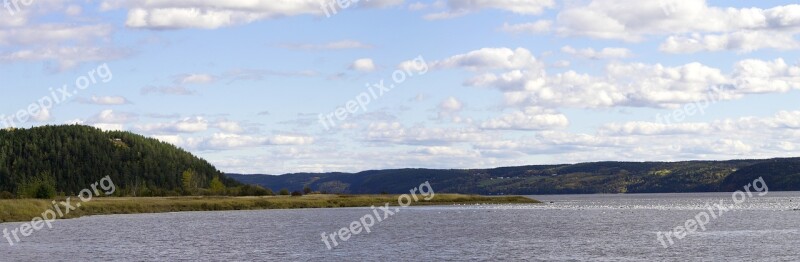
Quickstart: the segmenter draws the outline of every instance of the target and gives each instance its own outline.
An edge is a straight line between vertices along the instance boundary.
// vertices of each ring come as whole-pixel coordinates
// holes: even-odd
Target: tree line
[[[166,196],[189,195],[272,195],[271,191],[258,186],[244,185],[227,177],[208,162],[170,144],[129,132],[115,131],[103,131],[93,127],[78,125],[64,125],[60,126],[44,126],[27,129],[10,129],[0,130],[0,198],[48,198],[58,195],[73,196],[101,178],[109,175],[117,187],[116,196]]]

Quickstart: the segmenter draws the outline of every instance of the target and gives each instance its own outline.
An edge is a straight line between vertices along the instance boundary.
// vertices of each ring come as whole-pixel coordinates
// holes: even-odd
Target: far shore
[[[162,213],[173,212],[196,211],[264,210],[269,209],[333,208],[344,207],[359,207],[382,206],[387,203],[392,206],[398,206],[398,195],[331,195],[313,194],[301,196],[230,197],[112,197],[96,198],[86,202],[81,202],[76,198],[71,198],[72,206],[80,202],[81,205],[58,219],[67,219],[87,216],[121,214]],[[51,200],[27,199],[12,199],[10,200],[0,200],[0,223],[11,222],[29,222],[34,218],[42,217],[43,212],[54,209]],[[536,200],[522,196],[490,196],[447,194],[437,194],[430,201],[420,198],[418,202],[413,202],[411,206],[432,205],[479,204],[529,204],[542,203]],[[60,198],[57,202],[65,200]]]

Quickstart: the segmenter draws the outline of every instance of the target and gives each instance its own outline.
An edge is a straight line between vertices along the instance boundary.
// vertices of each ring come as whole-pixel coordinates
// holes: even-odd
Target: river
[[[329,235],[374,211],[369,208],[200,212],[99,216],[57,221],[52,228],[39,231],[12,246],[0,238],[0,261],[323,261],[601,261],[797,261],[800,257],[796,249],[800,242],[800,192],[770,192],[763,196],[755,194],[734,207],[731,193],[530,196],[546,203],[541,205],[476,205],[413,207],[405,208],[381,222],[375,222],[368,234],[363,227],[359,234],[349,234],[347,241],[340,239],[329,250],[321,234]],[[706,230],[697,229],[680,239],[673,235],[671,244],[664,236],[659,241],[657,232],[670,231],[703,213],[722,214],[703,223]],[[15,228],[20,223],[4,223],[0,228]],[[712,208],[722,200],[727,211]]]

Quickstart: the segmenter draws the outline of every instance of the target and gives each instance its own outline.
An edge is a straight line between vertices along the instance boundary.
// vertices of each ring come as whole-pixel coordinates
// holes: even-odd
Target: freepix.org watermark
[[[675,240],[681,240],[688,236],[699,232],[703,232],[707,230],[706,225],[709,224],[712,220],[720,218],[724,214],[728,212],[749,199],[754,197],[754,191],[760,197],[768,194],[769,190],[763,178],[761,177],[743,187],[744,191],[738,190],[732,194],[733,205],[726,205],[724,200],[720,200],[719,203],[710,204],[706,204],[707,211],[702,211],[692,218],[685,221],[684,225],[676,226],[673,230],[666,232],[656,232],[657,239],[664,248],[668,248],[675,244]]]
[[[365,2],[369,2],[371,0],[325,0],[320,3],[321,4],[321,8],[325,14],[328,19],[334,15],[338,14],[339,10],[343,10],[351,7],[356,5],[361,1]]]
[[[23,5],[25,7],[29,6],[33,4],[33,0],[4,0],[4,6],[11,15],[15,15],[23,10],[22,9]]]
[[[52,229],[54,221],[59,218],[63,218],[72,211],[81,207],[82,203],[91,201],[93,197],[100,196],[101,192],[107,196],[112,195],[116,190],[116,186],[110,177],[106,176],[98,182],[91,184],[89,188],[81,190],[77,197],[81,202],[72,204],[72,197],[67,197],[65,200],[58,203],[54,200],[51,202],[52,208],[43,212],[40,217],[33,218],[31,222],[22,224],[20,226],[9,231],[7,227],[3,229],[3,237],[7,240],[9,245],[13,247],[17,243],[21,243],[21,237],[28,237],[45,227]]]
[[[330,234],[323,232],[321,234],[322,240],[329,251],[339,245],[339,241],[343,242],[348,241],[351,237],[359,234],[363,232],[370,233],[373,226],[385,220],[399,212],[403,208],[410,206],[411,204],[420,200],[417,193],[427,201],[433,199],[435,194],[429,182],[427,181],[418,187],[411,189],[410,194],[404,194],[398,197],[397,203],[400,207],[394,209],[390,208],[389,203],[385,203],[385,205],[377,208],[372,206],[372,213],[365,215],[358,220],[351,222],[348,227],[344,227]]]
[[[0,128],[15,128],[33,119],[45,120],[43,116],[49,116],[50,110],[56,106],[69,100],[81,91],[101,82],[106,83],[110,82],[113,78],[113,74],[107,64],[105,63],[89,71],[84,75],[77,78],[72,86],[66,84],[57,89],[49,88],[50,94],[41,98],[30,104],[25,108],[19,110],[12,115],[8,116],[4,114],[0,114]]]
[[[318,122],[323,126],[326,131],[336,126],[336,120],[343,121],[347,119],[352,115],[360,111],[367,112],[367,106],[373,101],[379,99],[404,82],[409,78],[418,75],[423,75],[427,73],[429,68],[423,56],[419,56],[411,61],[410,65],[406,68],[395,70],[392,74],[391,80],[394,82],[387,84],[385,80],[380,80],[379,82],[371,84],[369,83],[366,84],[367,90],[357,95],[355,98],[348,101],[342,106],[327,114],[318,114]]]

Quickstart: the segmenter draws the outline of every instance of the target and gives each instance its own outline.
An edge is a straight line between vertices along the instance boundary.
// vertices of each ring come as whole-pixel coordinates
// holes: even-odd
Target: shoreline
[[[400,195],[307,195],[298,197],[288,196],[240,197],[210,197],[198,196],[176,197],[112,197],[96,198],[89,202],[81,202],[81,206],[71,211],[58,219],[70,219],[88,216],[124,214],[139,214],[202,211],[268,210],[273,209],[303,209],[384,206],[387,202],[391,206],[398,206],[397,200]],[[9,200],[0,200],[0,223],[23,222],[30,222],[33,218],[41,217],[43,212],[53,209],[52,200],[28,199],[11,199]],[[523,196],[489,196],[450,194],[437,194],[434,198],[428,201],[422,199],[418,202],[414,202],[411,206],[449,205],[458,204],[538,204],[542,202]],[[64,197],[56,200],[63,201]]]

